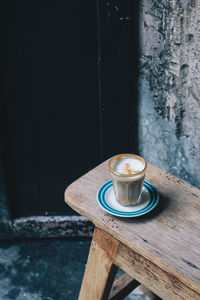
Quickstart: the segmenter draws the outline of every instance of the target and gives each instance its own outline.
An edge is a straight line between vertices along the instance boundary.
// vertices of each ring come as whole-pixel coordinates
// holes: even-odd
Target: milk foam
[[[141,161],[134,158],[121,158],[120,160],[116,161],[115,166],[115,171],[121,174],[128,175],[134,174],[143,170],[144,169],[144,165]]]

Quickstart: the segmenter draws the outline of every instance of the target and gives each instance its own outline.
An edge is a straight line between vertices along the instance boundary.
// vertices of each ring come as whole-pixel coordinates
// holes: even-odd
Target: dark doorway
[[[3,146],[3,164],[9,204],[13,218],[34,215],[74,214],[74,212],[64,204],[63,195],[66,186],[102,161],[116,153],[129,152],[137,153],[137,121],[136,117],[137,107],[137,62],[138,4],[129,0],[122,1],[71,1],[13,1],[1,1],[0,8],[1,35],[2,39],[0,51],[0,66],[1,86],[0,90],[1,112],[1,139]]]

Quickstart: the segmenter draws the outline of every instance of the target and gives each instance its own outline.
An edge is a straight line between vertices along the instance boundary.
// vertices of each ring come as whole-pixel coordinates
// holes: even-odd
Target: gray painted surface
[[[139,105],[138,109],[139,117],[139,150],[141,155],[145,157],[148,161],[185,180],[200,188],[200,174],[199,170],[200,160],[200,87],[200,50],[199,46],[200,36],[200,5],[199,1],[184,0],[141,0],[140,11],[140,53],[139,57],[140,65],[139,92]]]

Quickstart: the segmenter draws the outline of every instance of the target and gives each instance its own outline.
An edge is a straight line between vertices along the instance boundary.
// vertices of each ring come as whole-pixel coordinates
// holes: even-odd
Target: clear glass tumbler
[[[141,157],[137,155],[131,154],[120,154],[111,158],[108,163],[108,168],[112,177],[113,185],[115,196],[117,200],[121,205],[126,206],[133,206],[137,204],[139,200],[142,190],[143,183],[147,169],[147,162]]]

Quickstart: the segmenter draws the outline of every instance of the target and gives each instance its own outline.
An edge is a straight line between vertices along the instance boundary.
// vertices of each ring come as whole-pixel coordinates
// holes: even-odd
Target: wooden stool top
[[[154,184],[158,189],[160,196],[160,200],[158,205],[153,211],[146,215],[135,218],[121,218],[113,216],[105,212],[99,205],[96,199],[97,192],[101,185],[111,178],[107,168],[107,161],[100,165],[70,185],[65,192],[65,202],[80,214],[86,217],[93,222],[95,226],[106,232],[162,269],[172,276],[175,285],[176,283],[176,278],[196,291],[200,294],[200,190],[154,166],[149,164],[149,168],[146,177],[146,179]]]

